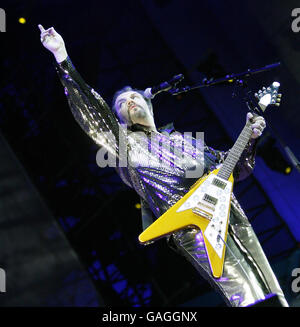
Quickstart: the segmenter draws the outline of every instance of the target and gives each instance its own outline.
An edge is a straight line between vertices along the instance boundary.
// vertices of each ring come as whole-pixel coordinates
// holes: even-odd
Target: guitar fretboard
[[[251,124],[248,120],[247,122],[235,143],[231,149],[230,148],[229,153],[224,162],[217,175],[218,176],[223,179],[228,180],[235,167],[236,164],[250,139],[252,132]]]

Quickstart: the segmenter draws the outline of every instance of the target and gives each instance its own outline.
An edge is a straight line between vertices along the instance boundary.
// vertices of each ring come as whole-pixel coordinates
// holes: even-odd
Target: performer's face
[[[153,126],[154,124],[153,116],[149,108],[147,103],[144,99],[142,95],[136,92],[132,91],[128,91],[121,94],[116,98],[115,105],[119,116],[121,116],[129,125],[131,120],[133,124],[140,124],[146,126]]]

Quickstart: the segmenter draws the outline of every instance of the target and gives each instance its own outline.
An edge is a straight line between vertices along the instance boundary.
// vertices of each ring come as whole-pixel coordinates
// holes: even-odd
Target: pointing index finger
[[[44,27],[40,24],[38,26],[41,32],[44,32],[45,31]]]

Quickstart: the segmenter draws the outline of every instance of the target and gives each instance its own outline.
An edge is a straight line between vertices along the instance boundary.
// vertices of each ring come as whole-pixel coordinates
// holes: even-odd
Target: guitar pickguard
[[[228,220],[228,215],[230,207],[231,194],[232,190],[232,182],[220,178],[211,173],[208,177],[196,190],[179,208],[176,212],[181,212],[190,209],[192,209],[194,213],[206,218],[210,221],[203,233],[221,259],[225,245],[224,242],[226,238]]]

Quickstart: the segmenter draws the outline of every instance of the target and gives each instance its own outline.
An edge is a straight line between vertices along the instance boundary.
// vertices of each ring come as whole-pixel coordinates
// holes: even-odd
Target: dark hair
[[[145,97],[144,95],[144,91],[132,88],[131,86],[124,86],[123,88],[115,92],[115,93],[112,100],[112,108],[113,112],[117,115],[121,123],[125,123],[119,115],[119,114],[116,108],[116,101],[117,97],[123,93],[131,91],[136,92],[142,95],[143,98],[146,102],[153,116],[153,109],[151,100]]]

